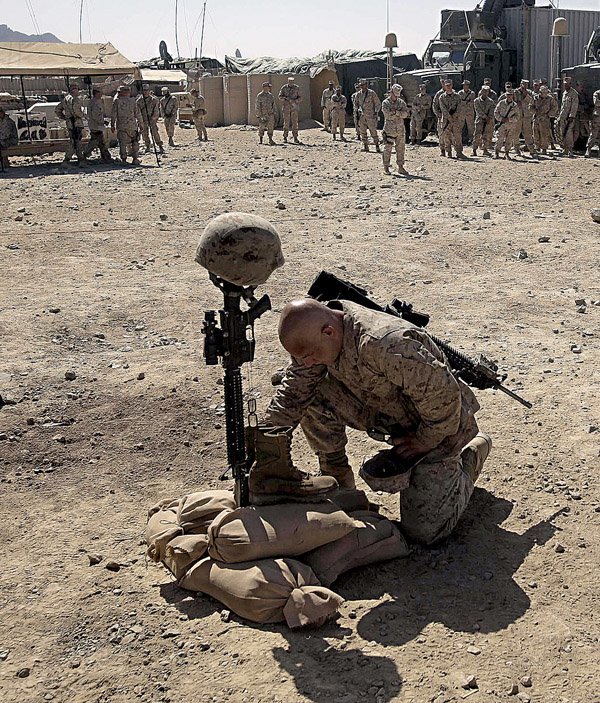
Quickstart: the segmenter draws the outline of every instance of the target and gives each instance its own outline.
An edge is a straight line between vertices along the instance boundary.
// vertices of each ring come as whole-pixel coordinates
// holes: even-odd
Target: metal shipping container
[[[568,23],[569,36],[562,38],[561,59],[561,68],[584,63],[584,49],[592,33],[600,24],[600,11],[557,9],[550,7],[522,7],[505,9],[500,16],[499,24],[506,29],[505,47],[517,50],[517,61],[520,68],[520,77],[532,80],[536,78],[547,79],[551,84],[551,78],[560,74],[556,55],[552,56],[556,43],[551,37],[554,20],[558,17],[565,17]]]

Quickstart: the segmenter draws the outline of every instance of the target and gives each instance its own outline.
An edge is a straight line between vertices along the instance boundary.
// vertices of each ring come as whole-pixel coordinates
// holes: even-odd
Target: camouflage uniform
[[[518,126],[515,127],[515,143],[519,146],[520,135],[522,134],[527,148],[530,154],[535,153],[532,124],[535,112],[535,99],[531,90],[519,88],[515,90],[514,97],[515,102],[519,105],[521,113],[521,120]]]
[[[299,87],[294,83],[289,83],[281,87],[278,97],[282,104],[283,120],[283,132],[284,140],[286,140],[291,127],[292,134],[295,140],[298,140],[298,125],[299,105],[302,100]]]
[[[331,100],[332,97],[335,92],[334,88],[327,88],[322,92],[321,105],[323,113],[323,122],[324,128],[329,132],[331,128],[332,118],[332,112],[333,106]]]
[[[509,104],[505,98],[501,98],[496,106],[494,113],[495,120],[500,123],[497,136],[495,151],[498,155],[504,145],[505,150],[505,154],[509,154],[510,150],[514,145],[516,127],[520,122],[521,116],[520,107],[513,101]]]
[[[400,494],[401,524],[404,534],[414,540],[429,544],[450,534],[467,504],[473,490],[473,481],[462,469],[460,450],[478,433],[474,414],[480,407],[472,391],[451,373],[441,352],[424,331],[387,314],[369,310],[353,303],[336,301],[335,306],[344,312],[342,350],[333,365],[306,367],[294,359],[269,406],[266,419],[269,424],[295,426],[300,423],[310,445],[320,459],[326,454],[344,451],[347,443],[346,426],[361,430],[384,427],[396,437],[413,436],[429,450],[412,470],[410,486]]]
[[[164,125],[168,139],[172,141],[174,136],[177,113],[177,101],[170,93],[163,96],[160,100],[160,111],[163,117]]]
[[[90,140],[84,151],[84,156],[89,157],[95,148],[99,149],[103,162],[109,162],[112,160],[104,139],[104,108],[102,100],[93,96],[87,108],[87,113],[88,127],[90,131]]]
[[[141,131],[146,149],[150,150],[150,132],[156,145],[161,149],[163,145],[158,128],[158,123],[160,111],[159,104],[159,99],[155,96],[151,94],[146,97],[141,94],[137,98],[137,103],[141,118]]]
[[[205,124],[205,116],[206,112],[205,105],[205,98],[200,94],[197,96],[190,95],[190,100],[189,104],[192,110],[192,118],[198,135],[198,139],[201,140],[208,141],[207,131]]]
[[[359,117],[359,128],[360,134],[364,147],[368,149],[368,138],[367,129],[370,133],[376,146],[379,147],[379,139],[377,129],[378,115],[381,109],[381,101],[375,92],[371,89],[367,89],[367,91],[359,90],[356,100],[357,110]]]
[[[533,120],[533,125],[534,143],[537,149],[545,153],[552,142],[552,137],[551,120],[556,116],[555,107],[555,102],[550,94],[539,93],[535,98],[535,110]]]
[[[439,99],[439,105],[441,113],[441,117],[442,131],[440,137],[440,144],[441,148],[450,153],[453,145],[458,155],[462,155],[462,126],[464,121],[464,117],[460,109],[461,100],[457,92],[453,91],[449,93],[444,92]]]
[[[593,93],[593,104],[594,108],[591,123],[590,135],[586,147],[586,153],[591,155],[591,149],[595,146],[600,146],[600,89]]]
[[[572,87],[563,92],[560,110],[556,127],[556,140],[563,148],[564,152],[572,152],[574,144],[574,121],[577,114],[579,103],[579,93]]]
[[[403,167],[405,158],[405,137],[406,133],[404,120],[409,117],[410,112],[406,103],[402,98],[398,97],[394,102],[388,97],[382,102],[382,109],[384,116],[384,124],[382,133],[383,145],[383,164],[387,169],[390,165],[392,149],[395,145],[396,153],[396,160],[398,167]]]
[[[270,140],[272,140],[274,131],[276,111],[275,106],[275,98],[270,91],[262,91],[257,94],[255,105],[255,113],[258,120],[258,130],[259,138],[263,138],[265,131],[266,131]]]
[[[460,127],[461,131],[461,140],[463,127],[466,123],[467,133],[467,142],[468,144],[472,143],[475,127],[475,122],[474,101],[477,97],[474,91],[469,88],[468,90],[462,89],[457,92],[461,102],[460,105],[461,123]]]
[[[472,144],[473,150],[482,147],[486,151],[491,150],[494,131],[494,112],[496,104],[490,97],[481,95],[474,100],[475,120],[475,130]]]
[[[354,123],[356,134],[357,139],[360,139],[359,119],[358,112],[358,107],[357,100],[360,90],[356,90],[351,97],[351,102],[353,110],[353,115]]]
[[[55,108],[55,113],[58,118],[65,120],[69,135],[69,144],[65,152],[64,161],[70,161],[73,155],[76,154],[79,162],[83,162],[85,159],[81,142],[82,131],[84,123],[84,118],[82,104],[78,96],[68,93]]]
[[[16,123],[7,115],[0,118],[0,149],[4,150],[10,147],[18,145],[18,133]],[[8,157],[2,152],[2,166],[6,169],[9,165]]]
[[[113,101],[111,117],[111,129],[116,129],[120,152],[120,157],[123,163],[126,161],[129,148],[134,161],[138,161],[139,151],[139,129],[141,129],[142,121],[137,102],[135,98],[128,96],[121,96],[117,95]]]
[[[412,103],[411,109],[410,132],[410,138],[412,142],[421,142],[423,138],[422,129],[423,123],[427,116],[429,110],[432,106],[432,97],[426,94],[424,95],[420,94],[417,94]]]
[[[338,128],[342,139],[344,138],[344,134],[346,114],[347,98],[343,95],[338,96],[335,92],[331,99],[331,131],[334,138],[335,138]]]
[[[591,107],[585,92],[580,92],[578,89],[579,99],[578,107],[573,126],[573,133],[574,145],[581,139],[587,141],[590,135]]]
[[[437,122],[436,124],[438,137],[441,149],[443,150],[442,143],[442,115],[441,110],[439,105],[439,101],[441,96],[445,92],[442,87],[441,89],[437,91],[432,100],[432,110],[436,118]]]

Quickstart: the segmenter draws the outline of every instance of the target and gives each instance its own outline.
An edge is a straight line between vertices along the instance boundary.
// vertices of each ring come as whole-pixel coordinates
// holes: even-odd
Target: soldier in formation
[[[569,77],[565,77],[563,83],[563,91],[561,104],[556,127],[557,132],[556,137],[556,141],[561,145],[563,154],[573,158],[574,155],[573,151],[574,143],[574,126],[579,104],[579,93],[572,86],[572,79]]]
[[[593,93],[593,113],[590,128],[590,135],[586,147],[585,157],[587,158],[591,157],[593,147],[600,147],[600,89]]]
[[[432,97],[428,95],[426,91],[427,87],[424,83],[419,85],[419,92],[413,100],[411,108],[410,131],[410,136],[411,144],[415,145],[422,142],[423,136],[423,124],[432,106]]]
[[[143,124],[138,105],[135,98],[131,97],[131,92],[128,86],[121,86],[113,101],[111,117],[111,131],[116,132],[119,145],[121,163],[126,164],[129,151],[131,153],[133,165],[140,165],[139,154],[139,134]]]
[[[460,100],[459,110],[460,114],[459,120],[461,123],[460,128],[462,141],[462,132],[466,125],[467,136],[465,143],[472,144],[475,126],[475,113],[473,104],[476,97],[475,93],[471,89],[469,80],[464,80],[462,84],[462,88],[458,93]]]
[[[327,88],[323,90],[321,101],[321,104],[323,116],[323,129],[328,132],[331,130],[332,114],[331,115],[332,107],[331,99],[335,91],[334,85],[333,81],[329,81]]]
[[[105,122],[104,107],[102,99],[102,90],[93,88],[92,97],[87,107],[87,114],[88,126],[90,133],[90,139],[84,150],[84,156],[88,159],[96,147],[100,152],[101,159],[104,164],[112,163],[112,158],[105,142],[104,136]]]
[[[514,98],[520,109],[520,120],[515,127],[515,143],[519,145],[520,136],[522,135],[529,154],[533,158],[537,156],[537,151],[534,145],[533,132],[533,123],[535,98],[533,93],[529,88],[529,81],[522,80],[519,87],[515,92]]]
[[[164,154],[163,143],[158,130],[158,122],[160,114],[160,108],[159,99],[151,93],[149,84],[142,85],[142,94],[137,97],[138,108],[141,116],[141,122],[142,126],[141,130],[147,154],[151,151],[150,134],[158,149],[160,154]]]
[[[359,122],[358,106],[357,99],[360,93],[360,83],[356,83],[354,86],[355,92],[351,96],[351,101],[353,112],[353,119],[355,128],[356,136],[356,141],[361,141]]]
[[[177,114],[177,101],[170,91],[168,87],[162,87],[161,92],[162,96],[160,100],[160,112],[163,118],[164,125],[168,140],[169,146],[175,146],[174,139],[174,133]]]
[[[539,91],[534,98],[533,135],[534,143],[542,155],[547,155],[547,150],[552,142],[552,120],[557,116],[556,107],[556,102],[551,94],[548,86],[540,84]]]
[[[265,132],[267,132],[270,146],[275,144],[273,137],[276,115],[275,99],[271,91],[272,85],[269,81],[262,82],[262,91],[258,93],[255,103],[255,112],[258,123],[258,129],[259,143],[262,145]]]
[[[452,80],[446,79],[444,82],[444,91],[439,99],[439,110],[441,114],[441,123],[440,146],[443,154],[452,159],[452,149],[454,148],[457,159],[461,159],[466,158],[463,153],[462,136],[462,129],[464,122],[464,114],[461,110],[461,97],[454,91]]]
[[[330,99],[331,103],[331,130],[333,139],[335,142],[337,130],[339,129],[341,141],[346,141],[344,134],[346,115],[347,98],[342,93],[342,88],[338,85]]]
[[[4,150],[17,145],[19,141],[16,123],[6,114],[4,108],[0,105],[0,158],[2,169],[5,169],[9,167],[9,161]]]
[[[481,89],[478,96],[474,101],[475,119],[475,127],[474,136],[472,144],[472,155],[477,157],[477,149],[482,147],[484,156],[491,156],[492,143],[494,132],[494,113],[496,104],[490,96],[490,90],[489,86],[484,84]]]
[[[79,86],[75,84],[71,84],[68,94],[60,101],[55,110],[55,113],[58,118],[64,120],[69,134],[69,144],[66,149],[64,159],[64,163],[69,163],[75,153],[76,154],[79,166],[84,166],[86,162],[81,141],[84,122],[83,106],[79,97]]]
[[[287,83],[282,86],[279,93],[279,99],[282,105],[283,119],[283,141],[287,142],[290,128],[292,132],[294,143],[300,144],[298,136],[298,127],[299,108],[302,98],[299,87],[295,82],[294,76],[290,76]]]
[[[442,157],[445,157],[445,150],[442,141],[442,115],[439,102],[441,97],[444,93],[444,79],[440,77],[440,89],[435,94],[432,100],[432,110],[436,119],[436,126],[440,148],[440,153]]]
[[[399,174],[409,175],[404,166],[405,156],[405,142],[406,132],[404,120],[410,116],[410,112],[406,103],[401,97],[402,89],[400,85],[396,84],[392,86],[388,97],[382,102],[382,109],[384,116],[384,124],[382,132],[383,148],[383,168],[385,174],[390,175],[391,152],[394,147],[396,151],[396,161]]]
[[[495,158],[498,159],[504,146],[505,158],[510,159],[510,151],[513,147],[515,142],[515,133],[521,118],[520,113],[520,109],[514,98],[514,91],[509,88],[505,92],[496,106],[494,114],[495,119],[500,125],[498,131],[495,149]]]
[[[375,92],[368,87],[368,81],[365,79],[360,79],[360,89],[356,98],[357,114],[360,134],[363,144],[363,150],[369,152],[369,146],[367,130],[369,131],[373,139],[377,153],[381,152],[377,128],[378,115],[381,109],[381,101]]]
[[[191,97],[190,106],[192,110],[192,117],[198,136],[198,142],[208,141],[207,131],[205,124],[205,117],[206,113],[204,96],[200,95],[198,89],[193,89],[189,92]]]

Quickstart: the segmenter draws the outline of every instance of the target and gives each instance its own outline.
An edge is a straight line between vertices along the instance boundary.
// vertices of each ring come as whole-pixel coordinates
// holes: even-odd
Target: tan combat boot
[[[327,500],[338,488],[337,480],[328,476],[312,477],[296,468],[292,462],[291,451],[292,427],[271,427],[247,428],[250,459],[252,463],[249,475],[249,502],[255,505],[263,505],[286,502],[312,503]]]
[[[475,484],[481,472],[483,465],[491,450],[492,446],[492,441],[489,435],[480,431],[476,437],[467,444],[461,452],[462,466],[463,470],[471,477]]]
[[[354,489],[356,486],[354,474],[350,465],[345,450],[335,452],[319,454],[319,467],[322,475],[335,478],[340,489]]]

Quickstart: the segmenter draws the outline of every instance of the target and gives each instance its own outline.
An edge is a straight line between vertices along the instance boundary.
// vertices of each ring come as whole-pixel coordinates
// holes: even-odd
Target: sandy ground
[[[0,181],[0,246],[3,253],[0,392],[9,403],[0,410],[3,558],[0,580],[0,698],[4,703],[39,701],[114,703],[137,701],[222,701],[359,703],[530,700],[536,703],[589,703],[600,700],[598,630],[600,375],[600,230],[588,213],[598,202],[600,160],[495,161],[478,157],[463,163],[439,158],[436,146],[407,149],[411,180],[383,176],[378,154],[362,154],[358,143],[335,144],[319,129],[302,131],[303,146],[258,146],[253,130],[212,129],[208,145],[192,145],[192,131],[177,131],[180,147],[170,150],[160,169],[145,155],[141,169],[63,167],[56,158],[18,167]],[[480,423],[496,443],[470,505],[453,538],[435,550],[417,550],[411,557],[341,576],[333,588],[347,599],[337,620],[318,630],[290,632],[285,626],[255,627],[236,618],[223,623],[217,602],[179,590],[163,567],[145,561],[142,537],[147,509],[160,498],[217,486],[225,455],[221,371],[204,366],[200,330],[204,310],[220,306],[220,294],[192,259],[199,234],[211,216],[231,209],[258,213],[279,226],[287,262],[260,291],[271,295],[275,314],[288,299],[302,295],[322,267],[367,287],[382,302],[397,296],[432,315],[431,330],[470,353],[478,350],[496,359],[509,374],[508,385],[535,403],[531,411],[492,391],[480,392]],[[270,312],[257,323],[258,352],[250,377],[263,409],[272,393],[270,374],[286,362],[276,338],[277,315]],[[354,465],[378,446],[355,433],[348,449]],[[300,435],[295,442],[296,463],[314,470],[316,465]],[[387,515],[399,517],[394,498],[374,495]],[[462,688],[466,676],[475,675],[477,688]],[[102,563],[90,567],[88,554],[102,554]],[[109,559],[122,565],[117,573],[104,568]]]

